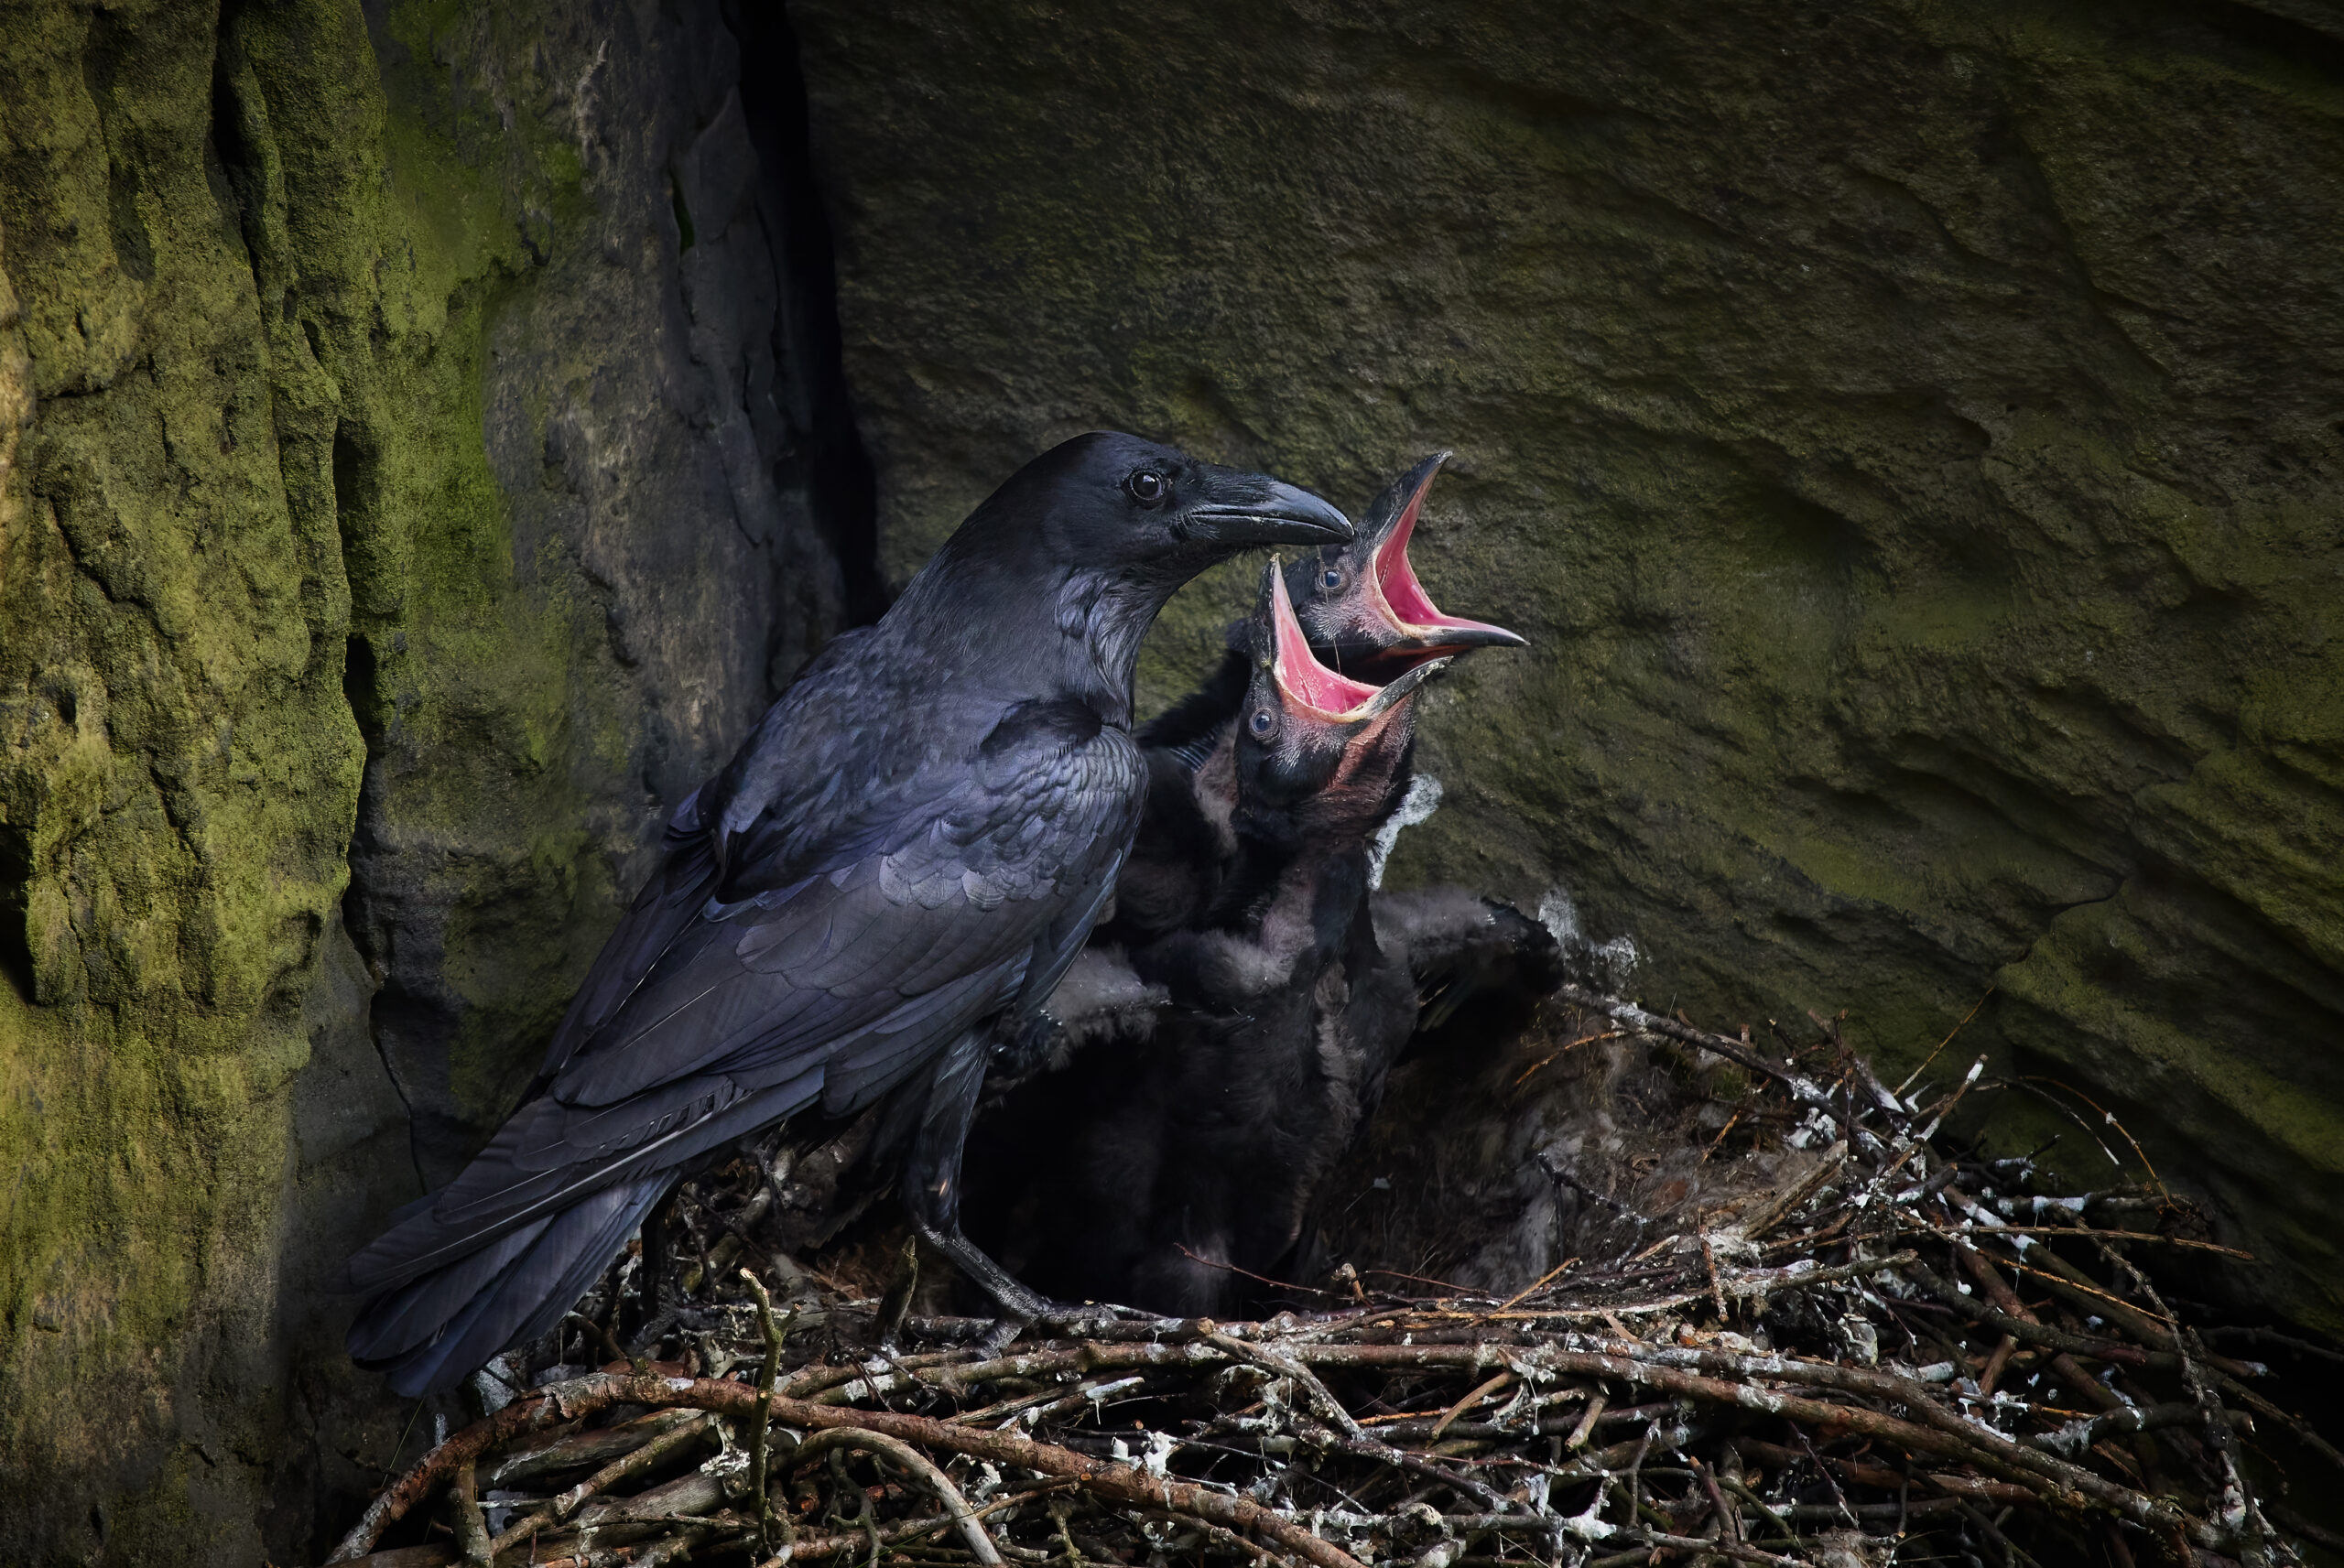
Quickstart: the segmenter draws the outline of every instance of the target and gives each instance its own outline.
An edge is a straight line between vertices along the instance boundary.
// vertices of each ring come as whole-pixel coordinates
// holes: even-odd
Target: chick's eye
[[[1162,501],[1167,492],[1168,485],[1163,474],[1152,470],[1140,470],[1131,474],[1125,482],[1125,489],[1134,500],[1145,505],[1153,505]]]
[[[1333,591],[1342,587],[1343,574],[1340,568],[1328,568],[1320,575],[1319,585],[1323,590]]]
[[[1250,730],[1255,737],[1267,737],[1275,730],[1276,722],[1275,715],[1266,708],[1257,708],[1250,718]]]

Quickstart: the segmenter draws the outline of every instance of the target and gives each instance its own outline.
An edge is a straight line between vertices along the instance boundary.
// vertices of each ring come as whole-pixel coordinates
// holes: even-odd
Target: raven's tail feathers
[[[359,1365],[387,1372],[393,1389],[409,1398],[450,1388],[509,1345],[541,1335],[570,1309],[671,1186],[678,1172],[663,1171],[599,1191],[560,1213],[510,1233],[481,1249],[367,1302],[349,1332],[348,1347]]]

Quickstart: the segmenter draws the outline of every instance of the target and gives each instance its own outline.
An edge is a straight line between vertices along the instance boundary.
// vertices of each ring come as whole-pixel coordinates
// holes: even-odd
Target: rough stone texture
[[[712,0],[637,5],[78,4],[0,8],[0,1563],[309,1562],[391,1462],[412,1412],[348,1368],[325,1279],[388,1210],[461,1158],[511,1103],[667,810],[728,752],[798,661],[838,623],[841,574],[808,515],[802,301],[777,271],[785,216],[753,150],[736,47]]]
[[[1448,877],[1536,903],[1642,949],[1644,996],[1726,1026],[1848,1007],[1851,1037],[1894,1065],[1912,1065],[1994,987],[1939,1076],[1985,1047],[2002,1068],[2058,1078],[2118,1111],[2169,1180],[2210,1197],[2228,1234],[2264,1260],[2235,1281],[2311,1323],[2344,1329],[2344,1271],[2332,1219],[2344,1196],[2344,642],[2339,642],[2344,362],[2344,24],[2328,5],[1863,3],[1840,6],[1180,1],[1147,6],[797,0],[820,174],[836,209],[848,373],[880,479],[882,563],[897,579],[1024,455],[1084,427],[1121,425],[1286,474],[1353,504],[1420,452],[1456,447],[1416,554],[1438,596],[1531,634],[1532,654],[1477,657],[1427,700],[1424,763],[1448,785],[1440,814],[1401,839],[1393,879]],[[1159,697],[1194,671],[1240,596],[1228,579],[1176,605],[1147,670]],[[2066,1127],[2059,1156],[2086,1182],[2110,1178],[2091,1135],[2010,1093],[1996,1125],[2013,1142]]]

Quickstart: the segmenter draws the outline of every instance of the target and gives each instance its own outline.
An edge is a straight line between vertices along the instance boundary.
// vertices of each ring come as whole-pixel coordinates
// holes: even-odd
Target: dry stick
[[[1275,1554],[1234,1531],[1214,1522],[1191,1516],[1172,1516],[1202,1530],[1214,1539],[1224,1541],[1258,1563],[1275,1563],[1280,1561]]]
[[[1588,1443],[1608,1402],[1608,1393],[1599,1386],[1579,1422],[1567,1440],[1565,1446],[1567,1452],[1577,1452]]]
[[[1742,1543],[1705,1538],[1681,1536],[1649,1529],[1622,1532],[1632,1535],[1641,1542],[1633,1551],[1590,1560],[1585,1568],[1601,1568],[1607,1564],[1621,1568],[1647,1560],[1647,1553],[1656,1555],[1660,1550],[1688,1551],[1723,1556],[1736,1561],[1777,1565],[1781,1568],[1809,1568],[1803,1561],[1780,1555]]]
[[[1377,1462],[1435,1480],[1459,1493],[1470,1497],[1493,1510],[1503,1506],[1503,1497],[1494,1489],[1419,1454],[1393,1446],[1368,1435],[1354,1437],[1320,1426],[1326,1444],[1356,1457]]]
[[[1668,1392],[1853,1430],[1917,1451],[1970,1461],[2049,1493],[2055,1501],[2076,1507],[2084,1497],[2161,1531],[2189,1523],[2176,1509],[1963,1421],[1938,1407],[1927,1388],[1882,1374],[1803,1363],[1691,1353],[1734,1373],[1832,1386],[1898,1401],[1949,1430],[1937,1431],[1859,1408],[1828,1404],[1703,1377],[1646,1361],[1655,1348],[1635,1344],[1621,1356],[1496,1346],[1353,1346],[1317,1344],[1296,1346],[1300,1359],[1324,1365],[1494,1369],[1525,1357],[1562,1371],[1652,1386]],[[521,1433],[584,1413],[624,1397],[646,1403],[683,1403],[730,1410],[754,1397],[741,1385],[599,1374],[555,1388],[456,1436],[377,1499],[332,1560],[358,1556],[458,1463]],[[808,1418],[784,1412],[794,1424],[821,1426],[911,1421],[950,1434],[923,1444],[1001,1458],[1047,1473],[1080,1476],[1091,1488],[1118,1497],[1117,1487],[1138,1488],[1144,1501],[1252,1528],[1275,1538],[1294,1527],[1254,1504],[1206,1492],[1192,1507],[1157,1499],[1157,1487],[1132,1471],[1004,1433],[974,1433],[937,1422],[807,1405]],[[1029,1355],[956,1368],[942,1381],[963,1382],[1060,1368],[1188,1364],[1219,1360],[1220,1345],[1093,1345],[1072,1351]],[[1050,1459],[1047,1465],[975,1444],[1006,1444]]]
[[[1208,1329],[1199,1338],[1237,1360],[1254,1364],[1285,1377],[1302,1391],[1320,1415],[1344,1435],[1356,1439],[1373,1441],[1343,1405],[1336,1400],[1319,1379],[1304,1365],[1264,1346],[1258,1346],[1214,1329]]]
[[[1784,1416],[1795,1422],[1844,1428],[1906,1449],[1970,1462],[2013,1481],[2030,1482],[2053,1503],[2079,1511],[2089,1500],[2152,1529],[2187,1528],[2192,1522],[2174,1506],[2048,1455],[1942,1408],[1927,1386],[1883,1373],[1771,1357],[1743,1357],[1707,1350],[1670,1350],[1606,1342],[1604,1353],[1544,1347],[1474,1346],[1314,1346],[1302,1348],[1313,1362],[1324,1365],[1477,1367],[1514,1359],[1546,1369],[1645,1384],[1666,1393]],[[1809,1383],[1903,1403],[1927,1425],[1892,1417],[1861,1406],[1838,1405],[1694,1373],[1673,1362],[1715,1367],[1742,1375]],[[2209,1531],[2209,1547],[2220,1540]]]
[[[1522,1290],[1492,1310],[1491,1315],[1508,1311],[1546,1286],[1580,1260],[1573,1257],[1556,1266],[1530,1285]]]
[[[767,1472],[767,1435],[777,1373],[787,1332],[774,1318],[769,1292],[753,1271],[745,1268],[738,1271],[754,1296],[766,1353],[757,1381],[758,1405],[750,1439],[751,1486],[756,1503],[758,1550],[768,1554],[775,1551],[774,1512],[769,1494]],[[794,1536],[794,1522],[784,1519],[784,1531]]]
[[[2148,1351],[2132,1345],[2080,1335],[2038,1323],[2031,1314],[2019,1317],[1997,1304],[1984,1305],[1961,1293],[1951,1281],[1919,1264],[1908,1265],[1906,1271],[1943,1303],[1977,1323],[2001,1331],[2007,1336],[2036,1346],[2131,1366],[2171,1369],[2177,1368],[2178,1357],[2168,1353]],[[2014,1305],[2016,1301],[2004,1285],[2002,1294]]]
[[[1791,1268],[1753,1271],[1733,1274],[1720,1273],[1725,1294],[1737,1298],[1765,1297],[1774,1292],[1876,1274],[1908,1265],[1917,1255],[1906,1250],[1884,1258],[1819,1269],[1797,1270]],[[1704,1299],[1708,1292],[1698,1287],[1655,1299],[1582,1307],[1557,1306],[1508,1312],[1448,1313],[1427,1310],[1412,1315],[1421,1320],[1448,1319],[1473,1323],[1492,1322],[1601,1321],[1623,1314],[1636,1314],[1667,1310]]]
[[[532,1536],[544,1528],[568,1519],[588,1498],[632,1475],[648,1468],[705,1431],[712,1418],[705,1417],[681,1423],[602,1468],[586,1480],[556,1496],[549,1508],[513,1523],[490,1543],[491,1557]],[[355,1530],[328,1563],[341,1561],[357,1533]],[[646,1376],[640,1380],[655,1382],[666,1380]],[[609,1377],[614,1374],[595,1374],[591,1377]]]
[[[1440,1415],[1426,1439],[1428,1444],[1438,1443],[1443,1433],[1467,1411],[1486,1396],[1492,1394],[1514,1380],[1514,1374],[1510,1371],[1503,1371],[1474,1388]]]
[[[1933,1233],[1948,1241],[2001,1236],[2046,1236],[2147,1243],[2209,1252],[2241,1260],[2253,1260],[2255,1255],[2244,1250],[2186,1238],[2169,1237],[2159,1233],[2099,1229],[2081,1227],[1998,1225],[1954,1230],[1937,1229]]]
[[[1974,1248],[1958,1244],[1954,1249],[1960,1263],[2002,1314],[2013,1319],[2035,1324],[2035,1316],[2019,1299],[1984,1254]],[[2048,1363],[2054,1372],[2105,1411],[2123,1409],[2124,1400],[2078,1365],[2069,1352],[2061,1348]]]
[[[468,1462],[457,1471],[452,1487],[456,1504],[456,1533],[462,1562],[472,1565],[484,1565],[491,1563],[490,1537],[479,1505],[476,1464]]]
[[[1321,1568],[1363,1568],[1351,1556],[1251,1498],[1225,1494],[1006,1433],[955,1426],[939,1420],[888,1411],[864,1411],[776,1396],[773,1415],[790,1425],[822,1430],[846,1426],[880,1433],[929,1448],[962,1454],[1070,1480],[1102,1498],[1199,1518],[1256,1534]],[[574,1419],[619,1403],[683,1405],[737,1417],[754,1412],[757,1396],[745,1385],[718,1380],[597,1373],[552,1387],[452,1437],[377,1498],[328,1561],[343,1563],[365,1554],[383,1530],[419,1501],[460,1464],[500,1442],[558,1420]]]
[[[1493,1488],[1419,1454],[1394,1447],[1369,1434],[1308,1367],[1296,1358],[1215,1330],[1201,1333],[1200,1339],[1235,1359],[1257,1365],[1288,1378],[1334,1427],[1327,1434],[1330,1444],[1351,1454],[1427,1476],[1494,1509],[1504,1507],[1501,1495]]]
[[[1814,1087],[1795,1070],[1763,1058],[1741,1043],[1647,1011],[1629,1002],[1602,996],[1570,983],[1558,988],[1556,994],[1578,1006],[1599,1011],[1638,1031],[1661,1034],[1713,1053],[1759,1074],[1776,1079],[1795,1089]]]
[[[1723,1290],[1720,1284],[1712,1244],[1705,1235],[1698,1242],[1712,1302],[1721,1326],[1729,1321],[1729,1313]]]
[[[2174,1327],[2175,1343],[2182,1357],[2182,1378],[2186,1390],[2203,1414],[2203,1424],[2209,1443],[2221,1461],[2224,1477],[2222,1522],[2244,1534],[2242,1556],[2249,1564],[2267,1564],[2272,1561],[2268,1544],[2269,1526],[2244,1474],[2241,1446],[2205,1367],[2199,1364],[2207,1353],[2195,1333],[2183,1329],[2152,1282],[2132,1261],[2103,1242],[2097,1244],[2104,1259],[2126,1273],[2161,1317]]]
[[[979,1563],[995,1568],[1003,1562],[999,1550],[961,1494],[941,1469],[902,1440],[876,1432],[841,1427],[817,1433],[801,1444],[792,1456],[792,1466],[837,1447],[859,1447],[886,1455],[923,1483],[935,1495]]]
[[[2104,1125],[2113,1126],[2131,1146],[2135,1155],[2160,1193],[2169,1196],[2169,1193],[2141,1145],[2116,1117],[2085,1094],[2060,1080],[2040,1076],[2024,1076],[2015,1081],[2028,1084],[2049,1085],[2073,1096],[2100,1114]]]
[[[2102,1290],[2087,1274],[2045,1247],[2039,1249],[2044,1268],[2032,1263],[1998,1259],[1994,1261],[2030,1274],[2083,1311],[2102,1316],[2132,1333],[2138,1339],[2170,1357],[2178,1357],[2180,1347],[2172,1329]],[[2236,1378],[2254,1375],[2254,1368],[2236,1360],[2207,1353],[2205,1363]],[[2158,1364],[2177,1367],[2180,1363],[2171,1360]]]
[[[1969,1022],[1972,1021],[1993,993],[1995,987],[1991,983],[1987,990],[1970,1011],[1948,1033],[1929,1054],[1898,1087],[1895,1093],[1901,1098]]]
[[[480,1479],[485,1487],[511,1489],[552,1473],[589,1465],[596,1467],[629,1452],[682,1422],[692,1419],[692,1412],[663,1409],[610,1427],[563,1432],[507,1449],[484,1469]]]
[[[1742,1480],[1726,1476],[1719,1477],[1726,1490],[1751,1506],[1783,1535],[1796,1543],[1803,1544],[1796,1530],[1787,1519]]]
[[[1687,1455],[1688,1463],[1706,1491],[1719,1519],[1720,1537],[1727,1541],[1739,1541],[1742,1534],[1738,1516],[1729,1506],[1711,1468],[1702,1464],[1697,1456]]]
[[[598,1338],[609,1360],[627,1363],[640,1370],[647,1366],[647,1358],[631,1356],[616,1339],[609,1327],[582,1314],[572,1311],[565,1314],[564,1323],[576,1322]]]
[[[1884,1466],[1869,1465],[1859,1461],[1820,1455],[1753,1438],[1738,1436],[1729,1440],[1739,1452],[1779,1466],[1821,1459],[1823,1465],[1859,1485],[1883,1490],[1894,1490],[1908,1478]],[[1920,1477],[1944,1493],[2002,1505],[2025,1505],[2038,1502],[2041,1495],[2034,1488],[2014,1484],[1925,1471]]]
[[[1835,1175],[1847,1158],[1847,1143],[1841,1140],[1827,1150],[1817,1164],[1791,1188],[1761,1208],[1739,1226],[1745,1238],[1753,1240],[1785,1219]]]

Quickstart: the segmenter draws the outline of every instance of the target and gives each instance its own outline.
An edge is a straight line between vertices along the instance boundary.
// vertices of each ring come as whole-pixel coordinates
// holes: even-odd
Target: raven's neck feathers
[[[1051,566],[1025,553],[996,555],[949,548],[939,552],[914,579],[877,628],[880,634],[917,647],[921,684],[984,692],[1010,703],[1045,697],[1071,697],[1093,708],[1106,724],[1131,729],[1136,655],[1146,631],[1172,591],[1161,583],[1083,567]]]

